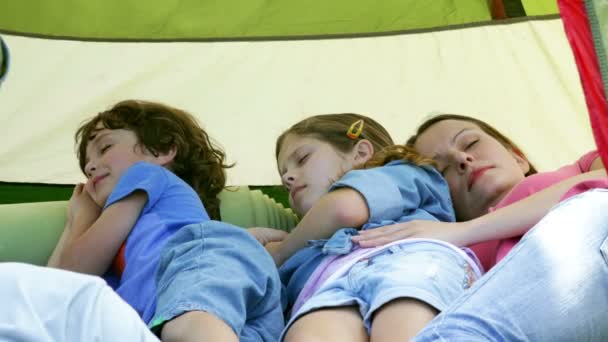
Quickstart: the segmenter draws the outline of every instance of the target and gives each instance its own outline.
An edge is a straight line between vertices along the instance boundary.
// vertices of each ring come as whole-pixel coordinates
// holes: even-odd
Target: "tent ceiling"
[[[472,24],[491,20],[491,3],[504,3],[505,9],[524,8],[526,15],[532,16],[557,14],[556,0],[332,0],[280,1],[249,0],[233,1],[169,0],[116,0],[94,1],[66,0],[19,0],[4,4],[0,14],[0,32],[49,37],[67,37],[75,39],[128,40],[199,40],[212,39],[219,40],[242,39],[344,36],[377,34]]]
[[[358,112],[372,116],[388,127],[396,141],[404,141],[424,117],[433,111],[453,112],[475,115],[494,124],[520,144],[540,169],[548,170],[571,161],[594,146],[578,76],[561,21],[553,19],[369,38],[290,41],[230,42],[181,42],[135,43],[89,42],[41,39],[4,35],[13,54],[11,70],[1,90],[0,181],[19,182],[71,183],[83,180],[74,156],[72,135],[81,121],[123,99],[134,98],[161,101],[193,112],[238,165],[228,173],[230,184],[279,184],[274,158],[274,139],[291,124],[308,115],[321,113]],[[551,154],[546,151],[555,146]]]

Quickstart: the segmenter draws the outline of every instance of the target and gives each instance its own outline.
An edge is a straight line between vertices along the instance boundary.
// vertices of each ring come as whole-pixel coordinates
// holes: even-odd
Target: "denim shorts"
[[[161,255],[160,263],[156,278],[157,286],[157,308],[149,327],[158,333],[164,323],[182,314],[192,311],[203,311],[211,314],[222,320],[232,328],[241,341],[277,341],[284,324],[281,302],[281,284],[274,261],[261,244],[243,228],[216,221],[208,221],[203,223],[190,225],[181,228],[168,242]]]
[[[460,254],[452,249],[435,243],[420,242],[412,244],[395,245],[378,254],[355,263],[350,270],[341,277],[324,285],[314,294],[290,320],[280,339],[282,340],[289,327],[299,318],[308,313],[321,309],[357,305],[369,334],[371,327],[371,319],[376,310],[393,300],[403,298],[413,298],[428,304],[440,311],[445,308],[475,281],[476,276],[467,260]]]

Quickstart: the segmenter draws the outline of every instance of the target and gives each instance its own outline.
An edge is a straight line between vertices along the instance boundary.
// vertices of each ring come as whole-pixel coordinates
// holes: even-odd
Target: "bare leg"
[[[409,298],[402,298],[391,301],[380,308],[375,314],[372,321],[371,337],[371,341],[381,341],[385,342],[396,341],[406,341],[412,338],[438,314],[437,310],[431,306],[418,300]]]
[[[308,342],[323,341],[344,341],[355,342],[359,341],[364,342],[369,340],[362,318],[356,307],[352,306],[318,310],[307,314],[298,319],[289,329],[285,337],[285,342],[291,342],[304,341]]]
[[[225,342],[238,341],[238,338],[233,330],[226,323],[215,316],[206,312],[198,311],[192,311],[179,316],[165,324],[162,330],[161,339],[163,342],[220,341]]]

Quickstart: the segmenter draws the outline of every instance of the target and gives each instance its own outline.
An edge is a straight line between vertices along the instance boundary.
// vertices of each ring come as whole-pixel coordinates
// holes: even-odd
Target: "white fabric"
[[[60,270],[16,263],[0,263],[0,298],[3,308],[0,312],[0,341],[33,341],[40,342],[105,341],[159,341],[149,330],[134,310],[119,297],[101,278]]]
[[[306,116],[320,113],[357,112],[369,115],[387,127],[397,142],[404,142],[428,113],[439,111],[473,115],[490,122],[518,143],[540,170],[549,170],[570,162],[594,146],[579,79],[561,21],[556,19],[370,38],[259,42],[198,43],[194,42],[164,43],[121,43],[48,40],[4,35],[12,54],[12,67],[0,91],[0,181],[17,182],[74,183],[83,180],[74,155],[73,134],[81,121],[123,99],[136,98],[159,101],[190,111],[225,148],[231,161],[237,161],[236,167],[229,170],[229,183],[239,185],[280,184],[274,156],[275,139],[287,127]]]

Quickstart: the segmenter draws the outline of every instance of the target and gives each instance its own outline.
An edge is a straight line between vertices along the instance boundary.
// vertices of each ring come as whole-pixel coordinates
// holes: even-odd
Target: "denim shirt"
[[[340,255],[347,254],[353,249],[354,245],[351,239],[352,236],[358,235],[358,230],[354,228],[342,228],[334,233],[330,239],[326,239],[312,240],[308,241],[308,246],[315,248],[321,248],[321,253],[325,255]]]
[[[431,167],[422,167],[400,161],[393,161],[383,166],[370,169],[354,170],[347,173],[330,187],[330,191],[340,188],[349,187],[359,192],[365,200],[369,209],[370,217],[367,223],[363,225],[361,229],[371,229],[392,224],[414,220],[429,220],[451,222],[455,219],[448,186],[441,174]],[[303,287],[316,268],[328,254],[348,254],[353,247],[350,237],[357,234],[357,229],[346,227],[335,233],[329,240],[313,240],[309,242],[309,246],[299,251],[290,258],[280,267],[279,272],[286,291],[285,305],[288,309],[292,306]]]

